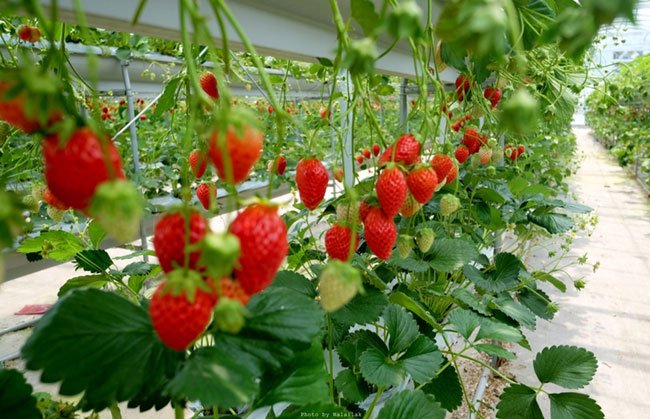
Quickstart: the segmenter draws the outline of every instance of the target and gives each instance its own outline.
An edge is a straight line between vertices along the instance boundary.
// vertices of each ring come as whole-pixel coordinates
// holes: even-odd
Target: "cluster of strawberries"
[[[459,163],[464,163],[470,157],[468,156],[479,153],[481,164],[488,164],[492,157],[492,150],[488,145],[488,137],[484,134],[480,134],[473,128],[467,128],[463,134],[463,138],[455,151],[455,156]]]
[[[372,149],[372,153],[370,149],[366,148],[363,149],[360,154],[355,155],[355,159],[360,166],[364,163],[364,159],[366,160],[370,160],[373,156],[377,157],[379,154],[381,150],[379,144],[373,144]]]
[[[25,42],[34,43],[38,42],[41,38],[42,34],[38,27],[25,24],[19,26],[17,30],[17,34],[18,38]]]

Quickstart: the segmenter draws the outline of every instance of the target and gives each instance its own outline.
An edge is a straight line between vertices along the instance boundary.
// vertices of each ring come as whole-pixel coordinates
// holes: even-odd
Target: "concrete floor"
[[[575,256],[587,253],[590,260],[600,262],[600,268],[594,273],[589,266],[572,267],[567,272],[576,278],[585,277],[586,288],[579,292],[568,282],[569,288],[565,295],[550,287],[543,287],[561,307],[553,322],[539,321],[536,332],[527,334],[533,350],[529,351],[519,348],[511,370],[521,382],[538,385],[531,365],[535,354],[546,346],[567,344],[583,347],[595,353],[599,361],[599,367],[591,384],[581,391],[587,393],[599,403],[607,418],[641,419],[650,417],[650,306],[650,202],[648,194],[590,135],[590,131],[584,128],[575,128],[579,149],[586,156],[578,172],[570,181],[578,201],[594,208],[599,220],[591,237],[579,233],[570,249]],[[536,252],[534,263],[541,265],[548,261],[547,251]],[[548,412],[548,400],[542,400],[543,411]]]

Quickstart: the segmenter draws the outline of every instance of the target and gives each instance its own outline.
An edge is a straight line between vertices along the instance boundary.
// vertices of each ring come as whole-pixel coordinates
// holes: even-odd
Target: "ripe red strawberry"
[[[372,148],[372,152],[374,156],[378,156],[380,152],[380,148],[379,144],[373,144]]]
[[[422,165],[424,166],[419,166],[414,169],[408,174],[406,179],[409,190],[415,200],[423,205],[430,200],[434,193],[438,182],[437,176],[434,170],[428,165]]]
[[[335,224],[325,233],[325,245],[328,256],[332,259],[337,259],[343,261],[349,260],[349,254],[352,232],[348,227],[339,224]],[[355,240],[354,251],[358,247],[359,241],[359,235],[357,232]]]
[[[321,107],[319,111],[319,114],[322,119],[329,119],[329,113],[325,107]]]
[[[363,156],[359,154],[355,158],[357,162],[357,163],[361,165],[363,162]]]
[[[218,99],[219,97],[218,85],[217,80],[215,76],[212,72],[208,71],[204,71],[199,78],[199,82],[201,87],[204,92],[214,99]]]
[[[197,179],[203,176],[206,170],[207,166],[207,156],[199,150],[195,149],[190,153],[189,158],[189,164],[192,172]]]
[[[220,298],[230,298],[228,299],[239,301],[242,305],[246,305],[250,299],[250,295],[245,292],[240,283],[224,276],[219,282],[220,289],[218,290]]]
[[[328,185],[329,179],[327,170],[323,164],[316,158],[308,158],[300,160],[296,168],[296,182],[302,203],[310,210],[315,209],[323,199]]]
[[[13,88],[13,83],[9,81],[0,81],[0,121],[4,121],[13,126],[22,130],[27,133],[33,133],[39,129],[40,125],[35,115],[29,117],[26,112],[25,99],[25,93],[20,93],[10,98],[5,98],[6,93]]]
[[[232,126],[228,126],[226,134],[226,139],[225,150],[230,161],[230,169],[227,173],[224,154],[222,149],[219,145],[219,131],[214,131],[210,138],[210,143],[209,154],[211,159],[217,170],[219,177],[230,184],[235,184],[239,183],[247,178],[250,171],[260,157],[262,149],[264,137],[262,133],[256,129],[249,126],[243,127],[243,132],[239,132]]]
[[[277,167],[276,172],[279,175],[283,175],[286,169],[287,164],[286,159],[284,156],[278,156],[276,159],[276,163],[275,163]]]
[[[397,142],[387,148],[381,156],[378,162],[379,164],[386,163],[390,161],[400,162],[409,165],[416,164],[419,160],[421,145],[412,134],[405,134],[400,137]],[[393,160],[393,148],[396,148],[395,155]]]
[[[484,93],[484,97],[490,101],[491,103],[492,108],[496,108],[497,105],[501,99],[502,95],[502,93],[500,89],[491,87],[487,87],[489,88],[486,88]]]
[[[267,109],[269,114],[272,114],[274,111],[274,109],[272,105],[269,105]]]
[[[284,222],[277,213],[277,208],[261,204],[255,204],[248,207],[238,215],[229,227],[229,232],[239,238],[240,244],[240,255],[237,267],[233,273],[247,294],[252,295],[263,290],[272,282],[288,251],[287,229]]]
[[[102,144],[95,133],[87,126],[76,130],[66,142],[64,146],[60,146],[58,134],[47,136],[43,142],[44,173],[47,184],[53,195],[57,197],[64,205],[81,210],[86,210],[98,186],[112,177],[120,179],[124,178],[120,156],[114,144],[108,140]],[[103,149],[107,152],[111,163],[113,173],[108,173]]]
[[[455,165],[453,165],[446,177],[446,183],[448,184],[452,182],[456,179],[458,172],[458,167]]]
[[[517,157],[518,157],[525,153],[525,147],[523,145],[519,145],[517,148]]]
[[[362,150],[362,155],[363,153],[364,158],[369,159],[371,158],[371,151],[368,149],[366,148]]]
[[[69,208],[57,199],[48,188],[45,188],[44,192],[43,193],[43,201],[44,201],[49,205],[57,209],[62,210],[66,210]]]
[[[412,194],[409,193],[400,210],[400,214],[405,217],[411,217],[421,209],[421,204],[414,198]]]
[[[455,152],[455,156],[457,161],[462,164],[466,161],[470,154],[469,150],[466,146],[462,145],[461,145],[456,148]]]
[[[384,169],[379,176],[376,183],[376,190],[378,199],[381,207],[386,215],[393,217],[398,214],[407,196],[407,182],[402,172],[396,167]]]
[[[153,326],[158,336],[165,345],[177,351],[183,351],[201,335],[210,322],[216,299],[214,295],[199,289],[195,290],[192,301],[189,300],[185,290],[176,295],[173,291],[165,290],[166,281],[157,288],[148,307]]]
[[[196,194],[198,199],[206,210],[210,210],[212,202],[216,203],[217,193],[217,186],[213,183],[202,183],[197,187]]]
[[[22,41],[29,42],[29,41],[31,37],[31,27],[28,25],[24,24],[19,26],[17,30],[17,34],[18,38],[22,40]]]
[[[458,121],[451,126],[451,129],[455,132],[459,132],[461,125]]]
[[[463,101],[465,96],[470,88],[470,79],[465,75],[460,74],[457,78],[455,82],[455,91],[459,102]]]
[[[370,250],[378,257],[385,260],[389,259],[391,255],[393,246],[397,236],[397,229],[392,217],[386,215],[381,208],[372,208],[365,219],[364,224],[364,229],[365,239]]]
[[[181,267],[184,265],[186,252],[185,248],[186,244],[185,236],[186,226],[186,217],[180,212],[167,214],[158,220],[154,228],[153,245],[161,267],[164,272],[170,272],[177,266]],[[189,223],[189,244],[191,245],[201,241],[209,229],[206,219],[200,213],[193,211],[190,216]],[[188,268],[192,269],[196,269],[200,255],[200,251],[190,252]]]
[[[446,181],[446,183],[450,183],[455,177],[455,174],[452,176],[449,175],[454,171],[455,167],[450,157],[444,154],[438,153],[433,158],[430,163],[432,167],[436,173],[438,177],[438,182]]]
[[[465,145],[469,151],[470,156],[477,153],[482,143],[481,137],[475,129],[471,128],[467,128],[464,132],[463,137],[461,144]]]
[[[344,173],[343,169],[339,168],[337,168],[333,171],[333,175],[334,179],[340,183],[343,183]]]
[[[367,201],[363,200],[360,204],[359,209],[359,219],[363,222],[372,208],[374,208],[370,205],[369,205]]]

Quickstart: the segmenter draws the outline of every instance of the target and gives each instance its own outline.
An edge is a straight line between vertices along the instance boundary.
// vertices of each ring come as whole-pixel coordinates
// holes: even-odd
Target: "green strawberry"
[[[209,233],[205,235],[201,244],[202,251],[199,261],[199,265],[206,268],[207,275],[215,278],[219,278],[230,275],[240,255],[240,242],[238,237],[232,234],[223,232],[219,234],[215,233]]]
[[[105,182],[98,187],[93,197],[88,211],[106,231],[108,235],[112,237],[121,243],[125,243],[134,240],[139,230],[140,224],[144,211],[144,205],[142,197],[134,184],[122,179]]]
[[[450,215],[456,211],[460,208],[460,200],[455,196],[450,194],[446,194],[441,197],[440,203],[440,213],[442,216],[446,216]]]
[[[57,208],[48,205],[46,211],[48,215],[53,221],[57,223],[61,221],[62,221],[63,217],[65,216],[66,210],[57,209]]]
[[[37,182],[33,184],[31,191],[31,195],[34,199],[36,201],[43,201],[44,199],[44,194],[46,189],[47,189],[45,185],[41,182]]]
[[[404,259],[409,256],[413,248],[413,237],[408,235],[400,235],[397,240],[396,249],[400,257]]]
[[[337,310],[346,304],[354,298],[358,292],[363,292],[360,273],[348,263],[336,260],[330,260],[321,273],[318,288],[321,305],[326,312],[332,312]]]
[[[337,220],[347,226],[357,223],[359,219],[359,205],[356,203],[342,202],[337,205],[336,210]]]
[[[426,227],[419,230],[416,235],[415,240],[418,247],[422,253],[428,252],[432,245],[434,241],[435,237],[435,232],[430,228]]]
[[[30,212],[38,212],[40,208],[40,205],[38,201],[31,195],[25,195],[22,199],[23,203]]]
[[[228,298],[220,298],[214,312],[214,322],[217,329],[230,334],[238,334],[245,324],[245,320],[246,310],[240,301],[235,300]]]

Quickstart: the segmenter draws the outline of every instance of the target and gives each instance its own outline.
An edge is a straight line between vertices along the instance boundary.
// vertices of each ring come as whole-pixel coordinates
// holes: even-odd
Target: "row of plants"
[[[0,11],[29,14],[49,43],[37,58],[19,48],[3,65],[0,75],[0,118],[26,134],[2,151],[15,160],[26,143],[43,155],[43,186],[32,191],[34,199],[88,216],[90,221],[70,233],[54,228],[22,241],[19,249],[30,259],[46,258],[73,262],[85,274],[69,279],[59,292],[60,299],[39,322],[20,352],[29,370],[40,371],[44,383],[60,383],[60,395],[81,396],[72,413],[108,410],[117,419],[120,401],[144,411],[171,405],[180,419],[191,401],[200,403],[195,416],[246,417],[258,409],[276,405],[279,417],[338,415],[389,418],[441,418],[464,403],[472,410],[472,390],[459,373],[461,359],[483,365],[508,383],[494,414],[500,418],[543,418],[538,395],[548,394],[552,418],[600,418],[603,411],[587,394],[573,391],[589,384],[597,369],[596,357],[588,350],[566,345],[547,347],[537,354],[533,367],[538,382],[521,383],[482,361],[478,353],[513,360],[511,344],[531,349],[525,334],[534,331],[538,319],[551,320],[558,308],[543,288],[567,289],[558,264],[543,270],[525,261],[526,246],[535,239],[575,234],[591,209],[566,198],[576,144],[568,129],[585,72],[580,59],[600,25],[631,12],[635,2],[478,0],[446,3],[434,22],[432,0],[423,11],[414,1],[351,1],[351,16],[344,18],[336,0],[329,1],[339,45],[333,57],[319,59],[315,76],[328,86],[351,82],[352,91],[330,96],[311,118],[298,118],[286,101],[286,82],[275,84],[225,0],[212,0],[202,7],[189,0],[179,0],[179,29],[184,66],[168,81],[153,117],[165,115],[172,129],[163,129],[152,136],[180,151],[175,161],[157,161],[170,172],[183,204],[162,214],[153,231],[154,252],[136,251],[114,260],[101,246],[107,236],[124,243],[136,236],[145,205],[140,188],[130,180],[119,146],[110,139],[110,121],[99,98],[85,94],[66,64],[66,26],[56,21],[56,6],[47,17],[37,1],[11,2]],[[379,117],[378,109],[396,109],[390,98],[391,80],[374,72],[378,37],[390,38],[410,45],[414,60],[413,83],[420,90],[408,114],[410,133],[392,117]],[[229,88],[230,50],[227,37],[210,33],[205,14],[234,27],[268,95],[271,108],[254,110],[234,99]],[[0,408],[11,417],[43,417],[45,409],[18,370],[0,370]],[[192,204],[192,187],[208,168],[218,174],[219,185],[228,191],[226,231],[211,231],[207,218],[215,213]],[[26,204],[20,192],[1,190],[0,232],[5,248],[24,230]],[[241,200],[236,188],[263,160],[271,162],[267,196]],[[368,177],[345,173],[343,140],[349,129],[364,166],[374,168]],[[281,183],[296,189],[299,200],[282,210],[268,199]],[[337,198],[324,200],[330,177],[354,179]],[[460,74],[450,92],[438,78],[442,67],[453,66]],[[217,63],[212,73],[202,73],[196,66],[202,58]],[[81,5],[75,4],[80,32],[89,32]],[[157,257],[158,262],[131,261],[145,253]],[[134,21],[149,4],[142,0],[134,9]],[[344,114],[334,105],[338,99],[348,102]],[[511,239],[507,248],[498,245],[506,233]],[[214,195],[208,187],[208,208],[213,208]],[[329,148],[332,131],[336,139],[334,153]],[[585,35],[574,37],[577,23]],[[285,75],[294,65],[285,61]]]
[[[633,171],[645,184],[650,186],[650,87],[650,55],[642,55],[629,63],[620,65],[619,71],[615,72],[602,83],[589,97],[586,103],[587,108],[586,118],[596,137],[617,159],[621,166],[630,167]]]

